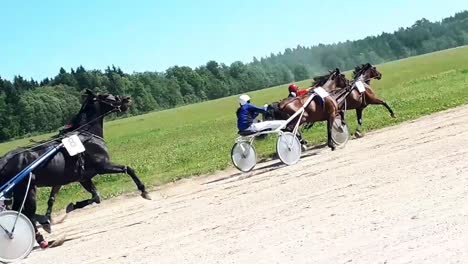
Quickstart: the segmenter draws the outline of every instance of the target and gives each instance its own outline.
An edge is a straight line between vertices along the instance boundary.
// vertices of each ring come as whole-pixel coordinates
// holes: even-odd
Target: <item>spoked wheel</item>
[[[292,165],[298,162],[301,156],[302,151],[300,142],[296,135],[290,132],[284,132],[278,137],[277,146],[277,152],[279,157],[282,162],[288,165]]]
[[[252,170],[255,166],[257,162],[256,150],[255,149],[253,145],[252,145],[248,142],[239,142],[233,145],[231,152],[231,158],[233,163],[236,168],[243,172],[247,172]]]
[[[0,213],[0,262],[6,263],[15,261],[26,258],[32,250],[35,244],[35,231],[33,225],[25,215],[21,214],[18,217],[18,212],[12,211],[5,211]],[[11,238],[8,233],[11,232],[13,226],[15,227]],[[15,224],[16,218],[17,219],[16,226]]]
[[[331,137],[333,141],[337,146],[339,148],[343,148],[346,144],[348,142],[349,136],[349,132],[348,128],[346,124],[342,122],[341,118],[336,118],[332,126]]]

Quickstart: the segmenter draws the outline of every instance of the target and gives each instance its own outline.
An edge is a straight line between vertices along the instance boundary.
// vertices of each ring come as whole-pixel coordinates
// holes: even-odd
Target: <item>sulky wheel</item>
[[[257,162],[257,158],[256,151],[253,145],[252,146],[249,142],[241,141],[242,142],[235,143],[231,151],[231,158],[233,163],[236,168],[243,172],[247,172],[252,170],[255,166]]]
[[[292,165],[298,162],[301,156],[302,151],[300,142],[296,135],[290,132],[282,132],[278,138],[277,145],[277,153],[279,157],[282,162],[288,165]]]
[[[331,138],[338,148],[343,148],[346,144],[348,142],[349,136],[349,132],[348,128],[346,124],[342,122],[340,118],[336,118],[332,126],[331,131]]]
[[[12,262],[25,258],[30,254],[35,244],[35,231],[33,226],[29,219],[24,215],[14,211],[5,211],[0,213],[0,261],[5,263]]]

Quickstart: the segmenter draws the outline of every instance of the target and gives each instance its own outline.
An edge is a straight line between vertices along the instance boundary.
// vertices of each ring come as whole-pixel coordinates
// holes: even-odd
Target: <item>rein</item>
[[[74,132],[86,126],[102,117],[106,116],[115,111],[115,109],[110,111],[109,111],[99,116],[84,124],[79,127],[68,132],[66,134]],[[35,146],[25,149],[17,154],[23,153],[24,152],[47,144],[61,139],[65,138],[65,136],[59,136],[51,140],[47,141]],[[104,140],[104,139],[98,136],[91,133],[86,133],[88,134],[101,139]],[[90,129],[88,127],[88,129],[79,133],[80,134]]]
[[[353,90],[354,85],[352,85],[340,90],[336,93],[334,95],[336,96],[335,99],[337,102],[339,109],[344,101],[345,102],[346,102],[346,98],[350,95]]]
[[[338,91],[335,95],[338,94],[336,98],[337,98],[337,101],[339,108],[343,102],[349,96],[353,90],[355,86],[356,81],[360,81],[366,84],[367,86],[367,83],[366,82],[371,80],[375,77],[371,77],[363,78],[364,74],[360,74],[360,76],[355,79],[352,84],[344,89]]]
[[[103,102],[114,107],[115,108],[99,116],[71,131],[66,133],[66,134],[77,131],[78,130],[101,118],[106,116],[114,112],[119,112],[121,111],[120,106],[118,107],[113,106],[113,105],[106,102]],[[14,154],[11,158],[23,153],[50,143],[64,138],[66,136],[62,135],[34,146],[25,149]],[[99,138],[99,139],[103,140],[105,139],[101,137],[88,132],[89,128],[87,130],[83,131],[82,131],[78,134],[85,133],[90,135],[93,137]],[[84,103],[82,107],[81,106],[80,113],[84,107]],[[3,166],[1,169],[0,167],[0,172],[2,172],[4,168]],[[5,164],[5,168],[6,166],[8,164]]]
[[[120,112],[120,109],[113,109],[99,116],[84,124],[66,133],[70,133],[81,129],[86,126],[95,121],[112,113],[113,112]],[[102,138],[98,136],[93,134],[95,136],[99,138]],[[58,139],[63,138],[63,136],[62,136]],[[55,140],[52,140],[48,142],[51,142]],[[88,127],[88,129],[86,131],[90,129]]]

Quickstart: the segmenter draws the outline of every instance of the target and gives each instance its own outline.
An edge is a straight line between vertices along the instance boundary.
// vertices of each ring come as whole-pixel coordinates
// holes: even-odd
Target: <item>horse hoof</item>
[[[392,119],[393,118],[396,118],[396,115],[395,114],[391,114]]]
[[[51,225],[49,224],[42,224],[42,226],[43,230],[50,234],[51,232]]]
[[[364,136],[362,132],[356,131],[355,133],[355,137],[358,138],[362,138]]]
[[[49,247],[49,243],[48,242],[44,240],[45,241],[41,241],[39,244],[41,249],[45,249]]]
[[[149,193],[145,191],[141,193],[141,195],[144,199],[151,200],[152,200],[149,194],[147,194]]]
[[[75,209],[74,206],[73,202],[72,204],[71,202],[66,208],[66,213],[69,213]]]

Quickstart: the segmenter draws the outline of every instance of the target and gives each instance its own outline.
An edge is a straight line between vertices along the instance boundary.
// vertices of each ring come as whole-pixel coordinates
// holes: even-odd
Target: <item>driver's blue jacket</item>
[[[245,105],[241,106],[239,110],[237,112],[237,126],[240,132],[248,128],[252,124],[254,119],[256,118],[259,113],[266,113],[266,108],[259,108],[250,103],[246,103]]]

